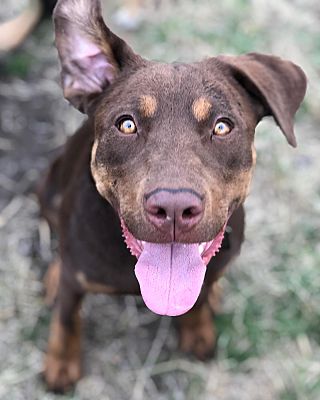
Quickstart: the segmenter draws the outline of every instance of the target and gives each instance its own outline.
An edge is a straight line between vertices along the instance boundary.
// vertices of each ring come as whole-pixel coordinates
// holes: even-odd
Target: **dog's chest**
[[[67,221],[62,221],[63,237],[62,256],[71,271],[80,284],[92,291],[89,287],[98,289],[100,285],[110,288],[110,293],[125,293],[140,294],[139,287],[134,274],[136,258],[131,255],[123,240],[119,218],[106,200],[102,199],[96,190],[90,176],[86,174],[81,178],[78,186],[70,202],[69,217]]]

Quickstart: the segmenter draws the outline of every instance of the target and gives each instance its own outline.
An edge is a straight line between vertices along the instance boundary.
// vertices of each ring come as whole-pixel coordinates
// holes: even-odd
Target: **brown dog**
[[[51,329],[45,368],[45,378],[50,389],[65,390],[80,378],[80,347],[81,325],[79,311],[81,300],[87,291],[115,294],[141,294],[147,306],[156,313],[178,316],[181,348],[203,359],[212,353],[215,337],[207,295],[230,260],[239,252],[243,238],[244,216],[242,204],[246,198],[255,162],[254,135],[256,125],[264,116],[272,115],[291,145],[296,145],[293,129],[293,117],[305,94],[306,78],[301,69],[292,63],[273,56],[250,54],[236,57],[222,56],[191,64],[164,64],[148,61],[135,54],[128,45],[109,30],[102,21],[99,0],[59,0],[54,13],[57,46],[62,66],[62,83],[65,98],[77,108],[88,115],[88,119],[66,145],[62,155],[54,162],[40,191],[40,200],[43,214],[60,236],[60,259],[53,264],[48,272],[49,292],[51,299],[58,282],[58,293]]]

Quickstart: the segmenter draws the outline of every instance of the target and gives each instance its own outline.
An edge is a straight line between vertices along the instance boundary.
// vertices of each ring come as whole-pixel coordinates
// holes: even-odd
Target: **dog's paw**
[[[203,361],[209,359],[213,357],[215,352],[216,338],[215,332],[212,320],[210,325],[208,324],[202,325],[195,327],[191,327],[185,326],[180,328],[180,347],[181,351],[194,355],[198,359]]]
[[[45,361],[45,366],[43,376],[49,391],[52,391],[56,393],[64,393],[72,389],[81,376],[81,371],[80,358],[60,358],[54,355],[47,354]]]
[[[180,349],[184,352],[193,354],[196,357],[201,360],[205,360],[213,357],[215,352],[216,339],[216,335],[211,311],[208,304],[204,304],[179,317],[178,321],[179,323],[179,337]]]

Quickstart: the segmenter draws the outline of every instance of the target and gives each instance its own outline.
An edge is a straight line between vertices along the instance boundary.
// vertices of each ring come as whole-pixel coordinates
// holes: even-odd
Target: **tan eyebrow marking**
[[[151,95],[144,95],[140,97],[139,106],[140,111],[143,116],[147,118],[150,118],[154,116],[157,109],[157,101],[155,97]]]
[[[205,97],[201,97],[193,101],[192,107],[192,111],[195,117],[198,122],[204,121],[205,119],[209,117],[209,114],[211,110],[212,106],[211,102],[206,98]]]

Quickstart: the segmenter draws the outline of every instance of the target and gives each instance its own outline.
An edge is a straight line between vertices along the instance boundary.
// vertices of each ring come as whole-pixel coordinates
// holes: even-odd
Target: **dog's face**
[[[57,45],[62,64],[62,76],[65,97],[79,109],[88,113],[95,120],[95,139],[92,151],[91,170],[99,193],[110,202],[119,214],[127,243],[133,254],[139,257],[136,273],[148,304],[156,312],[174,315],[184,312],[193,305],[201,286],[206,264],[219,249],[227,221],[232,213],[246,198],[255,162],[255,152],[253,143],[255,127],[263,116],[272,114],[289,141],[294,146],[293,117],[305,93],[305,76],[298,66],[274,57],[255,54],[237,57],[218,57],[192,64],[163,64],[147,61],[136,55],[125,43],[106,28],[102,20],[98,0],[60,0],[55,11]],[[171,280],[185,275],[196,289],[175,294],[175,304],[154,304],[147,287],[155,279],[166,281],[166,274],[166,270]],[[165,287],[151,285],[153,291],[160,289],[160,297],[169,295],[169,283]],[[182,271],[181,266],[189,263],[189,271]],[[197,266],[197,272],[191,272]]]
[[[204,63],[190,65],[178,64],[168,65],[151,63],[122,79],[107,90],[100,100],[95,113],[96,138],[92,153],[92,170],[99,192],[112,203],[130,232],[138,240],[159,243],[177,242],[190,243],[208,242],[214,238],[223,227],[231,213],[246,197],[254,163],[253,136],[258,117],[250,109],[250,101],[232,86],[232,80],[219,71],[220,62]],[[185,203],[185,225],[170,215],[170,203],[176,200]]]

